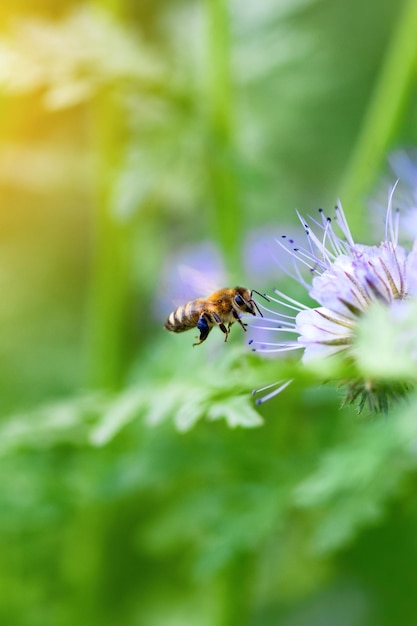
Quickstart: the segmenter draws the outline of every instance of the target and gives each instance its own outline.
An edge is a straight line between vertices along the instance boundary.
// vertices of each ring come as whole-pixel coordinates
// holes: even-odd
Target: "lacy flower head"
[[[344,213],[340,205],[336,206],[334,219],[327,217],[321,209],[318,219],[310,218],[306,220],[299,214],[305,233],[307,245],[300,246],[284,235],[278,242],[292,257],[294,269],[291,276],[305,287],[309,295],[319,306],[311,308],[276,290],[274,296],[270,296],[271,305],[261,307],[266,311],[261,326],[253,326],[261,330],[276,333],[283,340],[263,342],[257,339],[251,341],[253,349],[260,352],[281,352],[303,349],[303,363],[341,353],[348,363],[354,365],[358,355],[356,339],[363,320],[377,305],[394,310],[401,306],[407,307],[417,296],[417,244],[408,252],[398,244],[399,212],[392,209],[392,190],[389,199],[385,223],[385,238],[379,245],[372,246],[358,244],[353,239]],[[410,381],[379,374],[376,378],[372,373],[368,376],[355,376],[350,380],[344,380],[347,401],[359,401],[360,409],[367,403],[372,410],[386,410],[391,399],[404,393],[410,386]],[[280,381],[256,391],[258,403],[265,401],[283,390],[292,381]],[[417,346],[413,340],[408,347],[417,368]],[[417,320],[411,316],[410,328],[417,327]],[[402,316],[396,312],[392,319],[398,319]]]

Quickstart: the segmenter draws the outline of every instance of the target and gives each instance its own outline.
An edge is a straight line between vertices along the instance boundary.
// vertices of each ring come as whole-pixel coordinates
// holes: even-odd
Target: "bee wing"
[[[178,266],[178,273],[181,281],[188,290],[191,298],[207,296],[220,288],[226,282],[225,279],[224,272],[219,269],[204,270],[204,271],[196,269],[186,264],[182,264]]]
[[[161,279],[157,287],[157,299],[156,308],[161,319],[167,312],[198,298],[206,297],[227,283],[225,271],[220,253],[208,242],[202,244],[194,245],[181,251],[167,260],[161,274]]]

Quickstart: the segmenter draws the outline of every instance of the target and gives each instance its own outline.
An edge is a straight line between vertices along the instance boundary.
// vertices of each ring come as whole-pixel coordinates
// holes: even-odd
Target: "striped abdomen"
[[[183,332],[195,327],[203,311],[204,299],[197,299],[179,307],[169,315],[164,326],[167,330],[178,333]]]

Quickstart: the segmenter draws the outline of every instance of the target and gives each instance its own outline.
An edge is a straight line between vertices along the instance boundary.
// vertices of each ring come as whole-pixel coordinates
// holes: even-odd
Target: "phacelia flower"
[[[404,303],[417,296],[417,240],[412,251],[407,251],[398,244],[399,212],[392,209],[393,188],[390,194],[385,223],[385,239],[377,246],[361,245],[354,241],[341,205],[335,206],[335,218],[326,217],[323,210],[319,209],[319,218],[306,220],[298,213],[307,238],[307,246],[298,246],[284,235],[278,242],[292,256],[294,269],[291,275],[306,288],[310,297],[320,305],[312,309],[277,290],[270,299],[273,306],[261,306],[266,312],[259,329],[276,332],[282,337],[282,341],[251,341],[253,348],[260,352],[282,352],[303,349],[302,363],[343,352],[350,362],[354,360],[354,344],[356,331],[361,319],[374,303],[380,303],[389,308],[400,302]],[[391,392],[393,397],[398,395],[398,390],[408,386],[397,383],[390,387],[388,383],[371,380],[354,380],[347,383],[347,401],[359,399],[361,407],[367,402],[372,408],[385,410]],[[280,392],[289,382],[280,381],[271,386],[273,390],[258,399],[259,404]],[[308,268],[309,278],[305,278],[305,268]],[[268,386],[254,393],[266,391]]]

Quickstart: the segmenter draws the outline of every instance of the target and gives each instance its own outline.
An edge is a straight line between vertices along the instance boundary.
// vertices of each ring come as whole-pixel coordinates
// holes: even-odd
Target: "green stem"
[[[209,145],[208,165],[213,206],[213,233],[215,240],[219,242],[231,275],[238,277],[241,273],[240,265],[241,257],[241,240],[242,228],[239,201],[238,184],[236,172],[233,119],[234,115],[233,96],[233,84],[230,63],[230,24],[227,0],[206,0],[208,28],[208,69]]]
[[[93,126],[95,133],[95,148],[98,159],[96,175],[96,205],[93,217],[93,240],[89,313],[88,360],[88,381],[92,386],[113,389],[117,388],[122,384],[127,364],[126,352],[127,344],[126,322],[128,318],[130,287],[130,246],[128,225],[118,218],[114,209],[114,189],[123,156],[125,141],[124,115],[119,104],[116,100],[114,88],[109,87],[100,94],[92,105],[94,117]],[[106,0],[95,3],[111,11],[117,18],[120,14],[122,3],[118,0]]]
[[[363,122],[363,126],[356,143],[348,170],[341,189],[342,202],[349,208],[349,222],[353,231],[359,230],[363,219],[361,214],[363,197],[373,183],[375,175],[386,156],[386,152],[401,117],[416,70],[417,52],[417,0],[407,0],[404,4],[395,29],[370,102]]]
[[[95,238],[92,267],[89,319],[89,382],[92,386],[116,389],[122,384],[127,363],[126,352],[127,344],[126,325],[129,297],[129,243],[126,227],[118,222],[112,215],[110,202],[107,196],[99,205],[95,213]]]
[[[244,626],[251,622],[251,614],[253,598],[253,582],[255,579],[255,560],[253,555],[248,553],[236,555],[225,571],[223,576],[224,586],[224,592],[220,624],[230,626]]]

